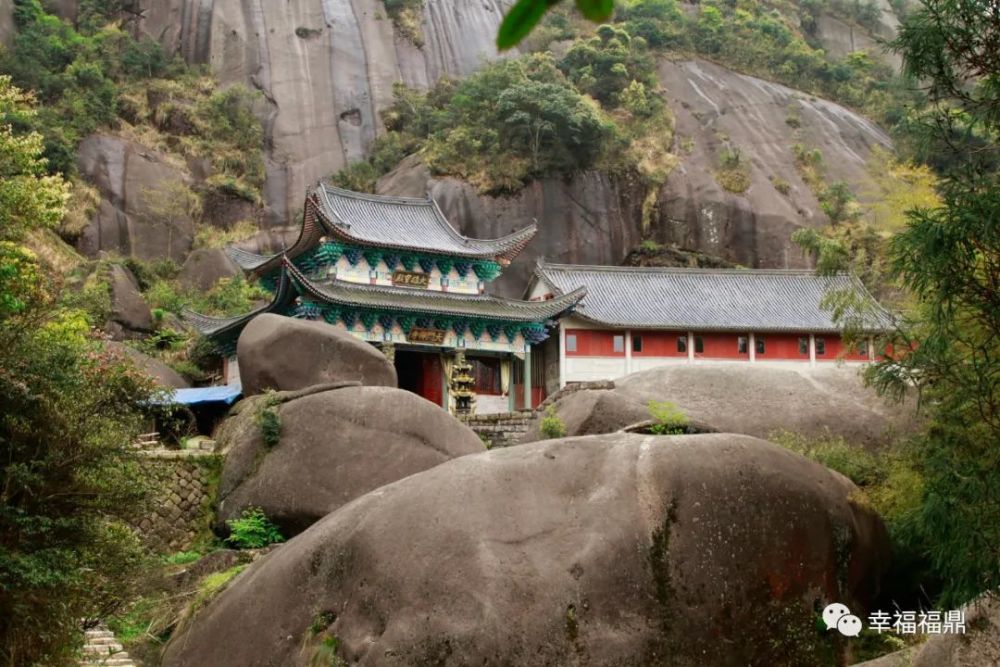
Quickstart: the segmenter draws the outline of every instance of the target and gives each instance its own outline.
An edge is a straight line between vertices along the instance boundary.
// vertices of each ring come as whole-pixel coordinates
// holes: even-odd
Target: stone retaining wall
[[[152,549],[160,553],[171,553],[190,549],[196,542],[208,535],[222,458],[210,452],[195,450],[152,450],[143,453],[149,458],[153,468],[153,474],[162,482],[162,488],[152,502],[150,512],[136,521],[136,525]]]
[[[528,425],[535,415],[531,410],[510,413],[488,414],[460,418],[465,423],[482,438],[489,448],[502,447],[518,444],[522,435],[527,431]]]

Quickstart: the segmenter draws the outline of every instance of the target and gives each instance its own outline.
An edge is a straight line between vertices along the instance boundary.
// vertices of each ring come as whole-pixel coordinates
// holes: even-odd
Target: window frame
[[[686,335],[684,336],[678,336],[676,344],[677,352],[687,354],[688,350],[688,339]]]
[[[755,355],[762,355],[766,354],[766,341],[765,337],[755,336]]]
[[[816,356],[824,355],[825,357],[826,353],[825,338],[815,338],[815,344]]]
[[[633,353],[642,353],[643,349],[643,342],[642,335],[637,335],[633,333],[631,336],[632,345],[631,345]]]
[[[798,339],[798,351],[800,355],[809,356],[809,349],[810,345],[808,336],[799,336]]]
[[[625,354],[625,334],[616,334],[612,333],[612,352],[615,354]]]
[[[749,353],[749,336],[737,336],[737,350],[738,354],[743,355]]]
[[[694,336],[694,350],[695,354],[704,354],[704,339],[700,336]]]
[[[566,352],[577,352],[578,348],[578,342],[576,333],[567,333],[565,337],[566,343]]]

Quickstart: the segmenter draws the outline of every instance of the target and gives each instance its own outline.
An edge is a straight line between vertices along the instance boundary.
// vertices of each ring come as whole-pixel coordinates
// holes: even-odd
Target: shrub
[[[550,405],[546,410],[545,415],[541,421],[540,426],[541,433],[548,439],[554,439],[566,436],[566,428],[564,422],[556,415],[554,406]]]
[[[688,419],[684,412],[673,403],[669,401],[650,401],[646,407],[654,423],[650,428],[650,432],[659,435],[683,434],[687,431]]]
[[[258,549],[272,544],[284,542],[284,538],[277,527],[268,519],[260,507],[249,507],[244,509],[239,519],[226,521],[231,533],[226,542],[239,549]]]
[[[273,407],[269,406],[261,411],[258,416],[258,424],[261,430],[262,437],[265,445],[272,447],[276,446],[280,441],[281,424],[280,417]]]

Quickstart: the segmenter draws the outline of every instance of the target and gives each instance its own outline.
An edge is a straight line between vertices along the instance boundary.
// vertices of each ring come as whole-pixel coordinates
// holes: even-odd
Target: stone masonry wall
[[[136,521],[136,526],[152,549],[161,554],[187,550],[208,533],[221,462],[218,456],[210,452],[195,450],[152,450],[145,453],[152,462],[154,473],[162,482],[162,488],[153,501],[149,513]]]
[[[530,421],[535,414],[531,411],[521,411],[512,413],[488,414],[460,418],[486,443],[488,448],[503,447],[518,444],[522,435],[526,432]]]

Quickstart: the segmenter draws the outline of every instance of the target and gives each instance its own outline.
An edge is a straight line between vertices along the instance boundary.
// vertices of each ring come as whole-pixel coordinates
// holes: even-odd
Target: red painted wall
[[[576,351],[570,351],[567,343],[566,356],[616,356],[625,357],[624,345],[621,352],[614,352],[613,340],[615,335],[624,336],[624,332],[599,330],[567,329],[566,336],[575,335],[577,342]]]
[[[749,359],[749,353],[739,354],[738,349],[738,337],[745,334],[715,333],[694,332],[695,338],[701,337],[703,342],[703,352],[699,353],[695,346],[695,357],[709,359]]]
[[[824,335],[822,336],[816,336],[817,340],[823,338],[826,343],[826,355],[820,355],[817,352],[817,360],[826,359],[834,360],[839,359],[850,360],[854,361],[861,360],[868,360],[868,355],[859,353],[857,347],[847,350],[846,346],[839,336]]]
[[[765,345],[764,353],[756,353],[755,358],[759,360],[809,360],[808,343],[804,353],[799,353],[799,338],[804,336],[808,341],[808,334],[755,334],[755,338],[763,338]]]
[[[654,331],[632,331],[632,338],[642,337],[642,351],[632,351],[633,357],[687,357],[687,352],[677,352],[677,338],[686,338],[686,332]]]

